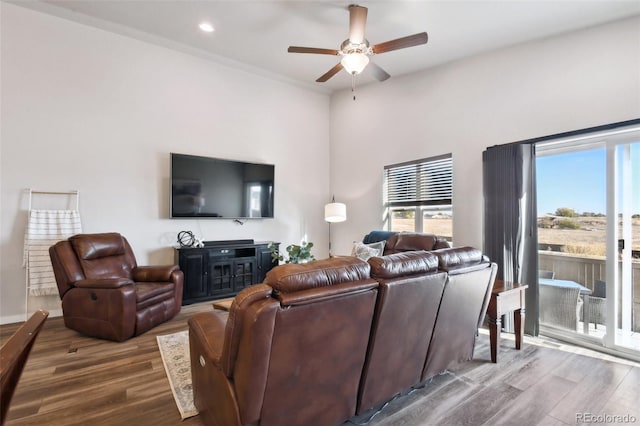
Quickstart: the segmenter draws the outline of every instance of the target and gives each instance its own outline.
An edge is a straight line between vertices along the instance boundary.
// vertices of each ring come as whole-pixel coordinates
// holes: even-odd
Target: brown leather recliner
[[[269,272],[264,283],[244,289],[235,297],[226,322],[224,316],[211,312],[195,314],[189,321],[190,345],[194,400],[204,424],[225,426],[259,424],[263,426],[297,425],[314,426],[338,424],[355,415],[359,384],[368,344],[378,285],[369,275],[370,267],[365,261],[351,257],[339,257],[310,263],[280,265]]]
[[[438,250],[431,252],[438,257],[439,269],[449,274],[440,305],[437,321],[432,335],[426,362],[422,377],[423,382],[447,369],[452,368],[473,358],[477,332],[483,321],[488,305],[497,272],[497,265],[482,254],[481,250],[470,247],[458,247]]]
[[[389,400],[396,395],[420,383],[430,343],[448,273],[438,270],[438,258],[434,253],[423,251],[410,251],[381,257],[372,257],[368,261],[371,267],[371,274],[380,284],[378,297],[366,363],[362,378],[358,408],[360,414]]]
[[[138,266],[132,250],[126,239],[118,233],[104,233],[100,234],[81,234],[75,235],[50,247],[49,251],[62,305],[65,326],[88,336],[118,341],[123,341],[131,337],[139,335],[174,317],[181,309],[183,285],[183,274],[177,265],[157,266]]]

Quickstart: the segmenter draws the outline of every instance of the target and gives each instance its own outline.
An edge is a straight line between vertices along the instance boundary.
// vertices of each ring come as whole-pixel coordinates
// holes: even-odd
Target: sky
[[[553,214],[558,208],[565,207],[573,209],[578,213],[590,212],[606,214],[606,153],[605,148],[592,150],[538,157],[536,161],[537,196],[538,215]],[[632,191],[633,197],[632,214],[640,214],[640,143],[634,143],[631,150],[632,164]]]

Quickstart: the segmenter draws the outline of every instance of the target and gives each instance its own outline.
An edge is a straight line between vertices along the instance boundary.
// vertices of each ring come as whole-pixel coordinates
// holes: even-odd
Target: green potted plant
[[[296,264],[301,263],[306,263],[315,259],[314,255],[311,252],[311,248],[315,245],[311,242],[307,242],[303,241],[300,245],[293,244],[286,247],[288,258],[285,259],[283,255],[278,252],[276,246],[272,244],[269,245],[273,262],[278,262],[283,261],[286,263],[292,263]]]

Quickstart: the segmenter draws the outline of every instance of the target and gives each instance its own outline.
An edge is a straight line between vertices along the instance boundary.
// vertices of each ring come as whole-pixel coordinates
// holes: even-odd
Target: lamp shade
[[[347,217],[346,214],[346,205],[343,203],[339,203],[333,202],[325,205],[325,221],[330,222],[340,222],[345,221]]]
[[[350,74],[360,74],[364,69],[369,62],[369,57],[362,53],[348,53],[341,59],[341,63],[346,71]]]

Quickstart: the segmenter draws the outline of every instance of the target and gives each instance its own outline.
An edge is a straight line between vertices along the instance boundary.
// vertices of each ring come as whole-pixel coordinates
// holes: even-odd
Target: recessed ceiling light
[[[208,22],[203,22],[199,24],[199,28],[203,31],[209,33],[214,31],[214,27]]]

